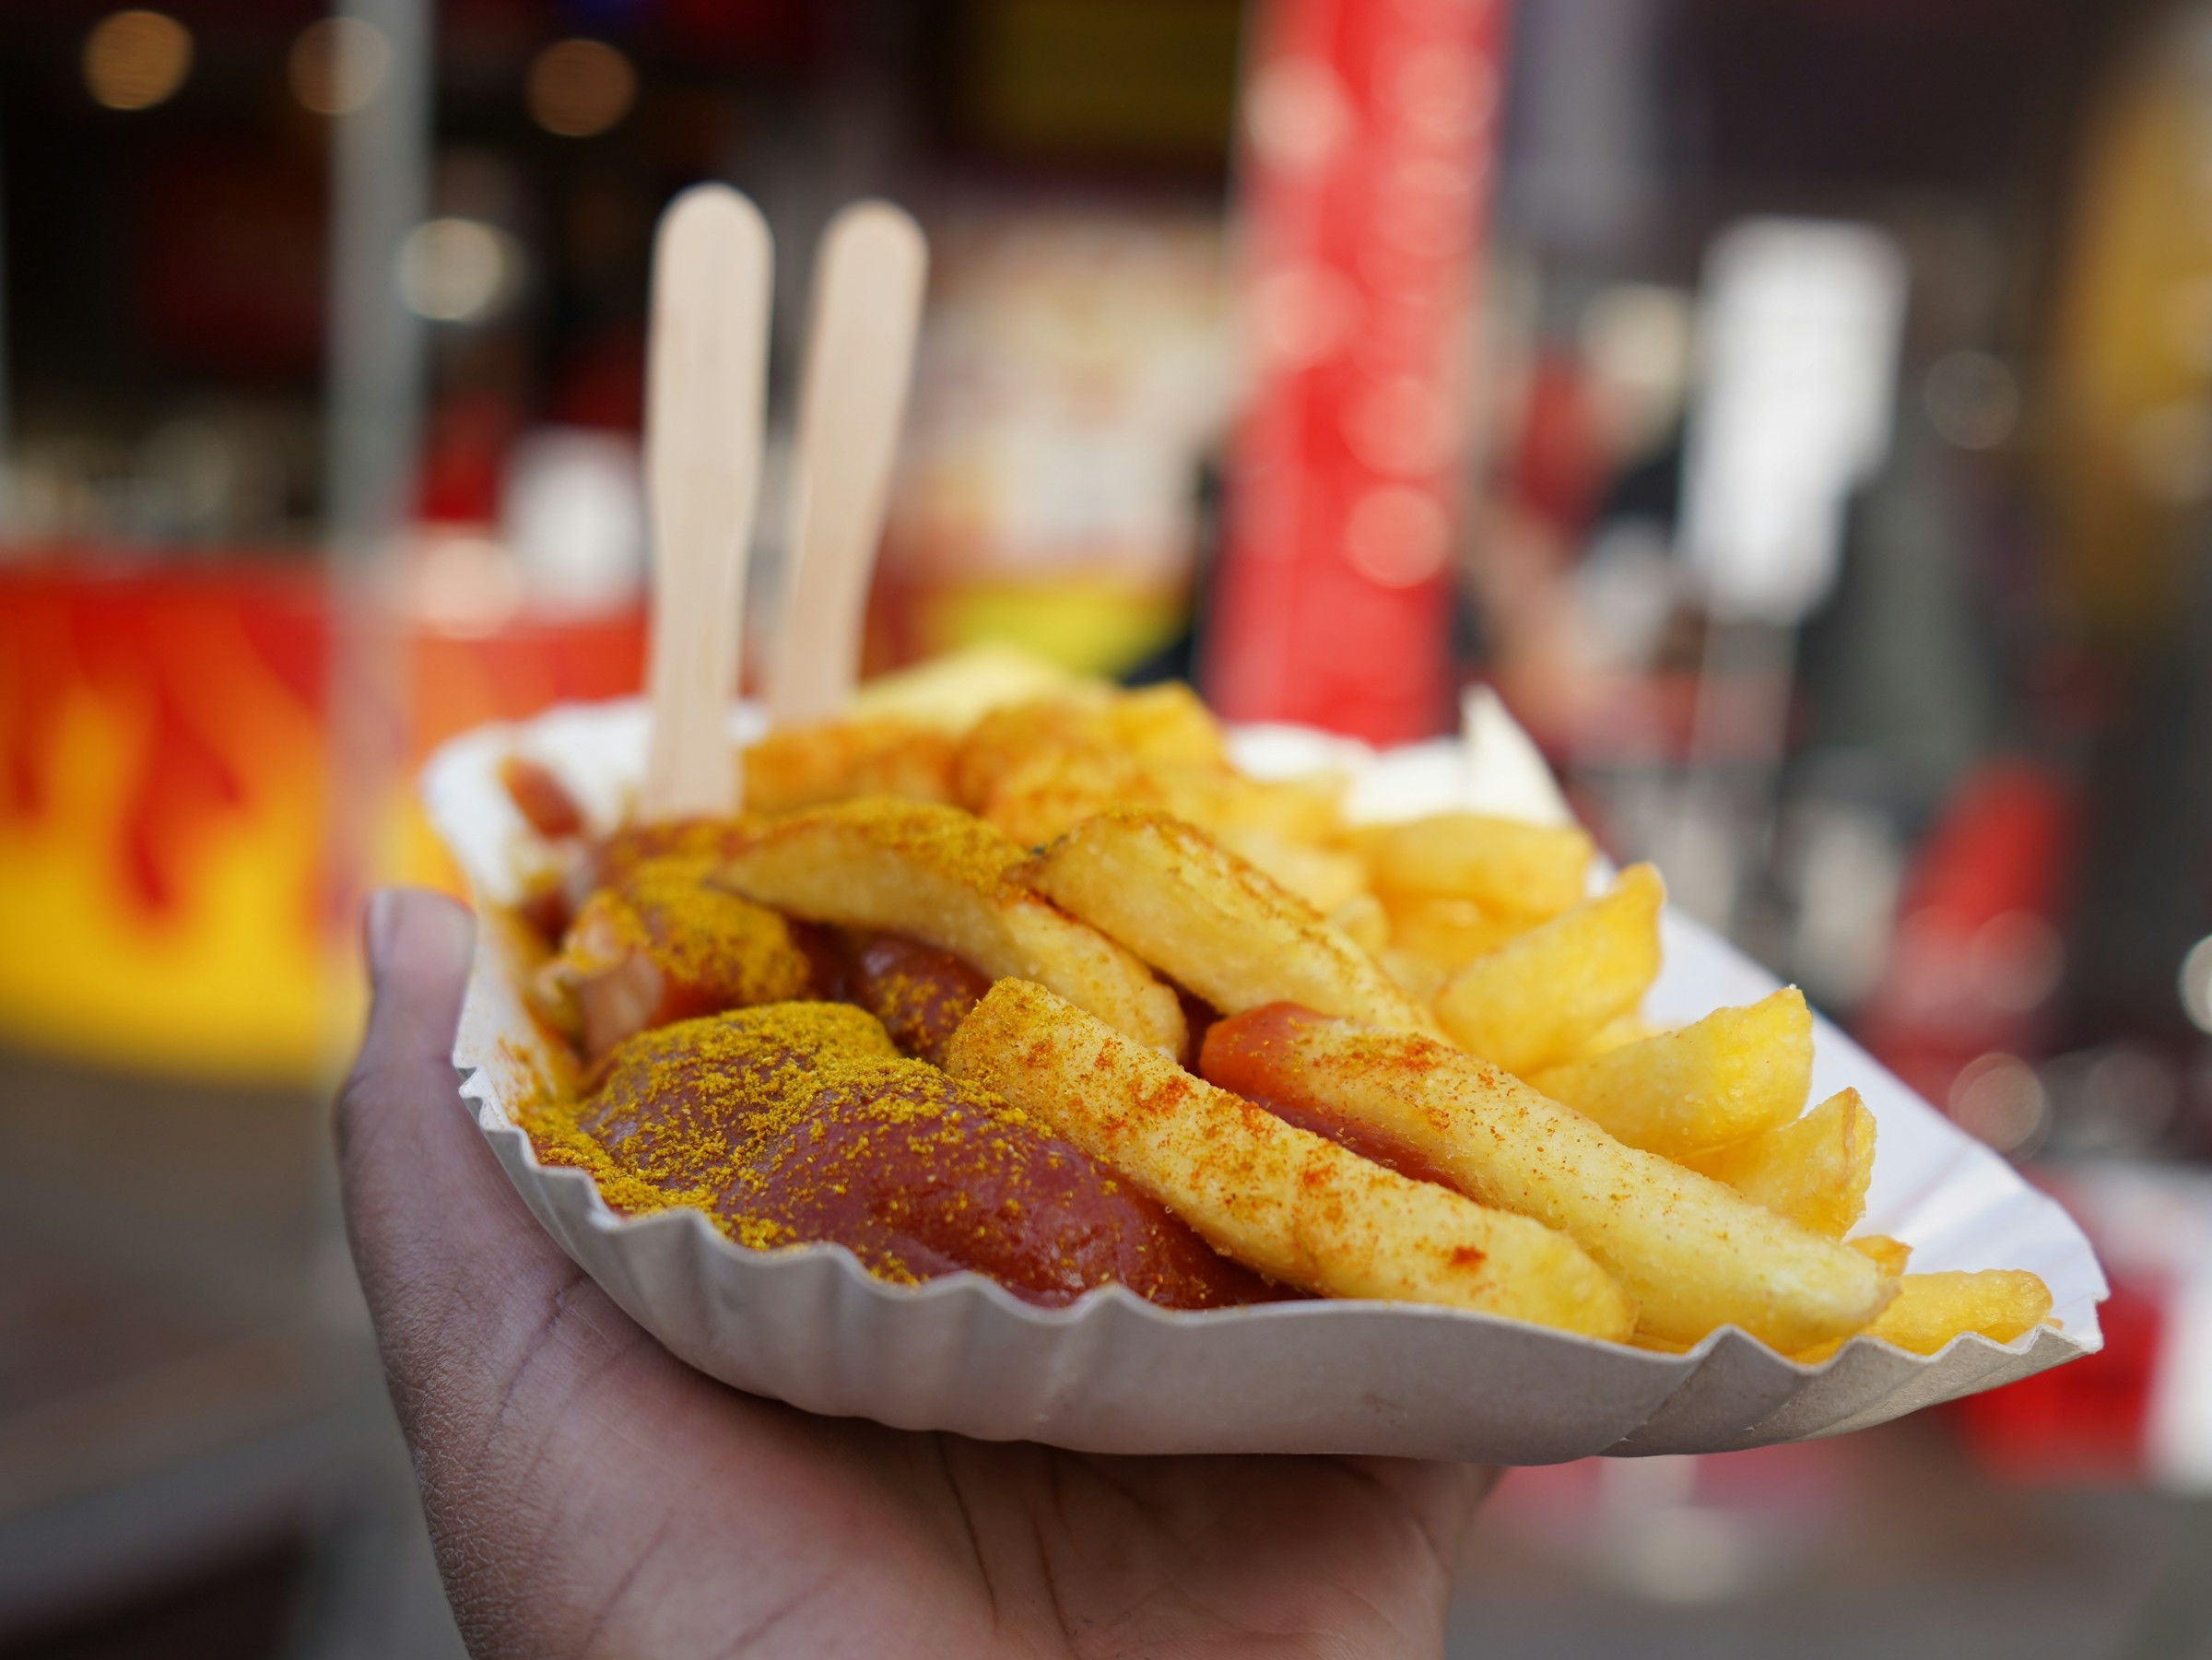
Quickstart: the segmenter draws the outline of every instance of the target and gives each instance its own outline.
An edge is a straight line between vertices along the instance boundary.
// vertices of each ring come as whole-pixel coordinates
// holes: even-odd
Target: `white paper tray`
[[[1476,1313],[1408,1305],[1314,1301],[1201,1313],[1171,1312],[1110,1287],[1060,1311],[1034,1308],[973,1274],[902,1288],[872,1277],[841,1247],[816,1245],[759,1254],[733,1244],[695,1210],[618,1218],[581,1171],[540,1165],[506,1108],[559,1070],[522,1003],[512,940],[485,927],[454,1054],[465,1100],[518,1192],[570,1255],[673,1353],[728,1383],[817,1412],[1110,1454],[1328,1453],[1536,1465],[1590,1455],[1718,1452],[1842,1432],[2024,1377],[2101,1347],[2096,1308],[2108,1288],[2087,1242],[2060,1207],[1912,1093],[1830,1024],[1817,1023],[1814,1098],[1853,1085],[1877,1119],[1879,1154],[1864,1227],[1912,1244],[1914,1269],[2028,1267],[2049,1283],[2063,1329],[2041,1328],[2004,1347],[1967,1335],[1928,1359],[1858,1338],[1819,1367],[1794,1365],[1730,1326],[1680,1357],[1658,1355]],[[602,826],[618,820],[641,768],[645,720],[638,703],[560,707],[524,725],[484,727],[453,741],[430,760],[422,785],[431,818],[484,900],[513,899],[529,836],[495,774],[516,748],[552,766]],[[1653,1019],[1678,1022],[1771,991],[1774,979],[1696,923],[1672,912],[1664,920],[1665,970],[1646,1006]],[[1313,733],[1302,754],[1368,771],[1356,797],[1382,816],[1395,799],[1432,807],[1454,790],[1496,807],[1496,781],[1471,777],[1455,744],[1380,756]],[[1298,762],[1300,736],[1271,728],[1259,747],[1271,771]],[[752,731],[756,714],[734,712],[733,731]]]

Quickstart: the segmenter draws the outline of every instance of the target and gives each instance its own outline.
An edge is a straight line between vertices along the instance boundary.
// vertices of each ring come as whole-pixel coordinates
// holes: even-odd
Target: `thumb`
[[[468,911],[452,900],[428,890],[391,888],[371,893],[364,912],[363,941],[374,1001],[356,1072],[432,1063],[447,1067],[473,953],[475,922]]]
[[[415,1402],[460,1391],[466,1380],[502,1375],[542,1316],[543,1302],[578,1277],[558,1246],[533,1220],[461,1104],[452,1051],[472,959],[475,924],[468,911],[449,899],[425,890],[393,889],[371,897],[363,934],[374,999],[359,1054],[335,1105],[335,1126],[347,1232],[404,1425]]]
[[[451,1059],[473,948],[474,922],[467,912],[451,900],[419,889],[385,889],[371,895],[364,914],[363,941],[373,998],[360,1051],[335,1103],[335,1124],[347,1220],[359,1270],[376,1311],[381,1278],[398,1258],[423,1246],[426,1185],[498,1173],[476,1169],[465,1143],[475,1140],[457,1100],[457,1079]]]

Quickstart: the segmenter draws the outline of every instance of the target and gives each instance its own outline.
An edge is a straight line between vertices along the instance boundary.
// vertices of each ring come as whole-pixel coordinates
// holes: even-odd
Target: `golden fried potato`
[[[1416,1034],[1375,1031],[1279,1006],[1224,1020],[1207,1030],[1199,1067],[1210,1082],[1295,1108],[1317,1109],[1410,1149],[1477,1201],[1540,1219],[1583,1245],[1639,1302],[1641,1330],[1670,1342],[1692,1343],[1717,1326],[1732,1323],[1785,1353],[1856,1330],[1885,1306],[1891,1284],[1870,1259],[1776,1216],[1714,1182],[1618,1140],[1494,1066]]]
[[[1213,839],[1325,916],[1356,899],[1371,897],[1367,892],[1364,866],[1355,856],[1329,848],[1283,839],[1265,830],[1232,827],[1206,830]]]
[[[1253,779],[1227,768],[1155,763],[1149,768],[1166,809],[1210,832],[1262,834],[1282,842],[1329,846],[1341,839],[1339,806],[1344,782],[1335,776],[1272,780]]]
[[[1721,1009],[1686,1027],[1535,1073],[1525,1080],[1542,1093],[1581,1112],[1629,1145],[1672,1158],[1711,1149],[1791,1122],[1804,1108],[1809,1088],[1812,1059],[1812,1021],[1801,993],[1787,987],[1749,1007]]]
[[[1073,751],[1105,758],[1123,757],[1100,706],[1103,694],[1094,689],[1088,697],[1075,691],[994,709],[983,715],[961,739],[956,751],[952,775],[954,801],[980,815],[985,813],[1003,783],[1024,768]]]
[[[1657,924],[1665,889],[1654,868],[1641,864],[1622,872],[1611,890],[1530,930],[1461,971],[1438,994],[1434,1008],[1446,1031],[1467,1051],[1521,1076],[1569,1060],[1601,1027],[1636,1007],[1658,973],[1660,959]]]
[[[858,688],[847,710],[854,718],[892,715],[955,736],[966,732],[994,708],[1074,693],[1083,683],[1071,672],[1019,648],[997,642],[966,647],[911,667],[872,678]]]
[[[1226,1014],[1281,1000],[1389,1029],[1435,1032],[1435,1021],[1363,951],[1309,906],[1189,824],[1161,813],[1119,808],[1087,820],[1016,871],[1016,877],[1119,942]]]
[[[1159,793],[1144,769],[1129,756],[1109,748],[1044,748],[1000,774],[988,797],[976,806],[976,812],[1026,847],[1041,847],[1086,818],[1118,805],[1159,805]]]
[[[1828,1238],[1841,1239],[1862,1216],[1875,1158],[1876,1121],[1854,1089],[1845,1089],[1797,1119],[1712,1151],[1685,1155],[1682,1161],[1769,1209]]]
[[[1862,1235],[1844,1241],[1846,1245],[1875,1261],[1884,1273],[1895,1277],[1904,1275],[1912,1254],[1912,1248],[1901,1241],[1884,1235]]]
[[[1573,1058],[1577,1060],[1593,1059],[1618,1048],[1661,1034],[1662,1029],[1656,1028],[1643,1018],[1639,1011],[1632,1010],[1606,1023],[1582,1043]]]
[[[896,716],[838,720],[771,732],[741,753],[745,802],[749,811],[773,814],[870,795],[942,802],[950,800],[953,740],[932,727]]]
[[[1587,834],[1576,827],[1544,825],[1467,812],[1448,812],[1404,822],[1364,827],[1353,834],[1354,844],[1368,861],[1375,888],[1382,891],[1441,896],[1473,901],[1490,915],[1541,920],[1570,909],[1585,899],[1593,845]]]
[[[1528,932],[1535,924],[1526,917],[1492,915],[1473,900],[1382,890],[1377,894],[1390,920],[1392,943],[1401,949],[1421,957],[1448,972],[1462,968]]]
[[[1393,946],[1373,953],[1390,978],[1418,1002],[1425,1006],[1431,1004],[1450,972],[1426,958]]]
[[[1179,1000],[1135,956],[1088,925],[1060,912],[1012,877],[1025,852],[993,827],[952,806],[876,799],[816,808],[770,824],[723,865],[720,879],[748,899],[802,919],[900,932],[959,957],[987,976],[1033,978],[1139,1042],[1179,1054],[1187,1032]]]
[[[1389,947],[1388,918],[1380,902],[1371,892],[1354,893],[1327,913],[1327,921],[1371,955],[1378,955]]]
[[[1194,690],[1182,682],[1167,682],[1119,693],[1102,710],[1108,732],[1118,747],[1143,762],[1226,768],[1229,761],[1220,725]]]
[[[1634,1324],[1634,1308],[1618,1285],[1574,1244],[1539,1223],[1484,1207],[1434,1183],[1406,1179],[1198,1079],[1030,983],[1002,979],[948,1041],[943,1065],[956,1078],[995,1093],[1104,1162],[1177,1214],[1219,1251],[1282,1282],[1327,1296],[1427,1302],[1471,1309],[1618,1341]]]
[[[1971,1332],[2000,1344],[2009,1343],[2048,1319],[2053,1300],[2041,1277],[2024,1270],[1996,1269],[1975,1272],[1951,1271],[1904,1275],[1898,1282],[1898,1294],[1878,1317],[1854,1335],[1877,1338],[1916,1355],[1935,1355],[1954,1337]],[[1841,1347],[1841,1338],[1808,1348],[1792,1357],[1807,1365],[1825,1360]]]

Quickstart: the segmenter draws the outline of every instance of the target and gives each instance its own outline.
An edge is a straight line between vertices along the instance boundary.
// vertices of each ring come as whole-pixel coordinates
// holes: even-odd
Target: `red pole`
[[[1449,723],[1449,567],[1456,536],[1465,413],[1465,333],[1492,157],[1502,0],[1256,0],[1241,112],[1242,314],[1247,335],[1250,399],[1231,452],[1227,539],[1205,675],[1213,702],[1230,719],[1298,720],[1388,743],[1432,735]]]

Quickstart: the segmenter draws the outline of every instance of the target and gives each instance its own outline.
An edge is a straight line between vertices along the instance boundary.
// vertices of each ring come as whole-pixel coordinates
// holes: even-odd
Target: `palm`
[[[815,1418],[728,1390],[676,1361],[583,1277],[535,1225],[455,1106],[447,1060],[460,986],[458,912],[413,897],[385,911],[377,1015],[339,1113],[349,1228],[459,1619],[478,1654],[1403,1654],[1436,1649],[1454,1541],[1482,1487],[1475,1472],[1365,1459],[1105,1458]]]

